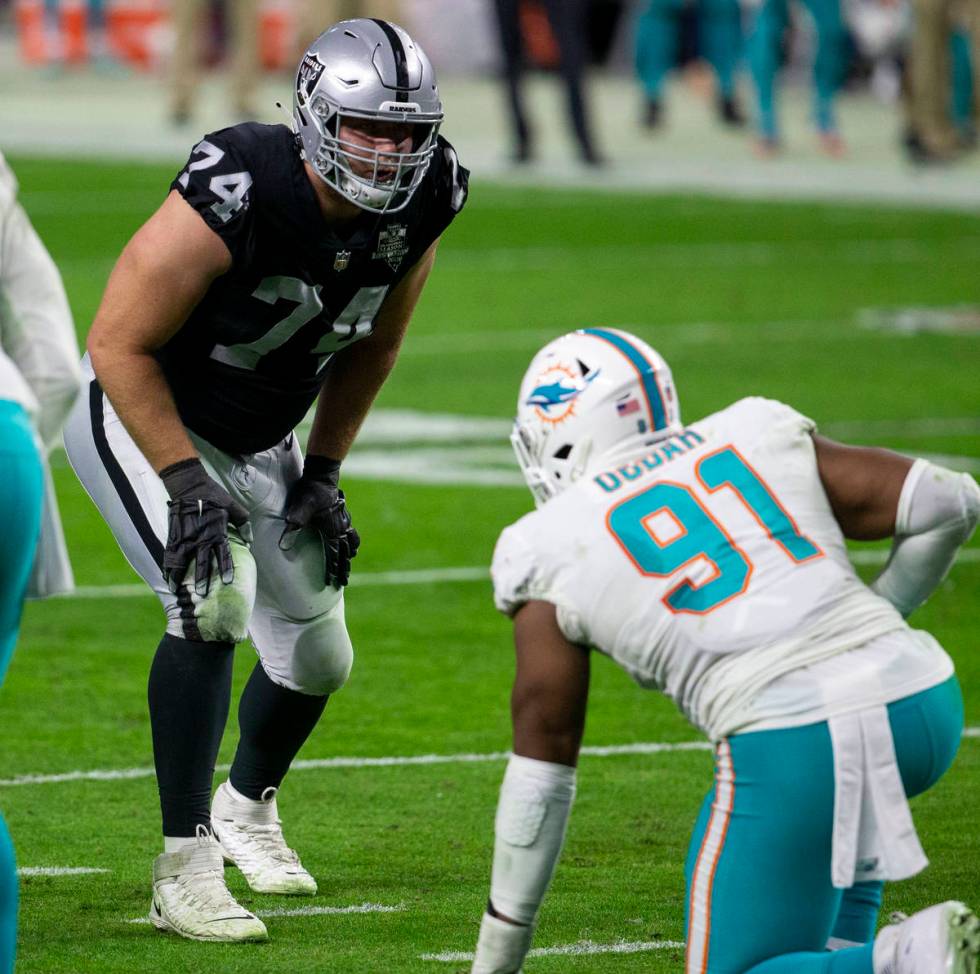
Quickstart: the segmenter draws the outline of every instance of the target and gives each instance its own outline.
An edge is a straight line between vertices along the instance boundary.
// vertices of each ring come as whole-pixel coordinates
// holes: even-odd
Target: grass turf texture
[[[896,421],[889,427],[868,425],[850,438],[908,449],[980,457],[978,424],[929,436],[903,427],[902,420],[977,416],[977,336],[894,336],[858,329],[859,308],[975,301],[980,223],[967,215],[821,205],[507,190],[476,184],[465,216],[448,233],[400,362],[378,406],[509,417],[519,379],[533,351],[548,338],[576,325],[628,326],[652,342],[670,359],[688,420],[748,393],[780,397],[825,423]],[[23,879],[19,965],[21,972],[225,971],[360,972],[465,971],[469,965],[422,962],[418,954],[472,948],[487,891],[495,800],[503,763],[294,771],[280,799],[288,836],[321,884],[315,900],[252,895],[232,868],[229,885],[255,910],[369,903],[406,907],[395,914],[269,918],[271,944],[243,948],[185,942],[124,921],[145,914],[159,822],[153,778],[0,788],[0,802],[24,864],[110,868],[108,875]],[[358,657],[349,685],[335,698],[301,758],[505,751],[509,743],[507,701],[512,665],[508,623],[493,612],[488,582],[350,589],[347,616]],[[712,770],[706,751],[584,759],[566,852],[543,912],[536,945],[683,938],[683,859],[690,828]],[[0,777],[81,769],[147,767],[151,762],[144,682],[163,616],[153,598],[51,602],[27,606],[20,645],[0,701],[4,738]],[[164,195],[172,169],[14,159],[26,208],[62,269],[82,339],[115,255]],[[498,530],[531,506],[527,492],[506,488],[433,487],[352,481],[345,484],[364,543],[357,572],[487,564]],[[922,875],[887,890],[885,910],[911,910],[952,895],[980,904],[977,873],[980,740],[967,740],[951,773],[913,808],[932,866]],[[664,699],[638,690],[606,660],[596,659],[586,744],[692,740],[697,736]],[[964,686],[968,724],[980,724],[980,673],[974,646],[980,617],[980,564],[962,563],[913,622],[933,631],[955,657]],[[60,454],[55,473],[79,585],[132,582],[133,576]],[[683,967],[678,951],[534,960],[532,971],[667,972]],[[254,662],[244,646],[236,661],[236,693]],[[233,719],[219,760],[230,761],[236,738]]]

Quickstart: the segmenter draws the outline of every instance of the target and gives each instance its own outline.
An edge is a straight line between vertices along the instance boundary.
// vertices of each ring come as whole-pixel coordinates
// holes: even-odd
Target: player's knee
[[[230,546],[234,567],[234,580],[226,585],[216,574],[212,576],[210,591],[206,597],[198,596],[191,585],[185,586],[176,604],[169,613],[168,632],[179,637],[206,642],[237,643],[246,637],[255,600],[257,579],[255,562],[247,546],[232,536]],[[193,578],[194,566],[188,571],[188,577]]]
[[[300,692],[315,695],[329,695],[343,687],[349,676],[353,661],[353,648],[342,615],[338,618],[333,612],[298,626],[293,651],[291,681]]]

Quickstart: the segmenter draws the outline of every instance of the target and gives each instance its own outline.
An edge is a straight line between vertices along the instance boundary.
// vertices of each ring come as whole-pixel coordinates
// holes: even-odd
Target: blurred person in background
[[[158,929],[192,939],[231,942],[266,940],[265,924],[235,900],[225,884],[223,858],[235,863],[254,892],[315,896],[318,883],[284,839],[276,796],[293,760],[320,721],[329,698],[345,685],[354,659],[343,595],[360,542],[339,483],[341,465],[395,360],[434,261],[438,240],[466,203],[468,174],[439,130],[444,115],[432,64],[406,31],[383,20],[340,21],[315,40],[297,68],[291,126],[244,123],[210,134],[196,145],[161,206],[135,234],[116,263],[88,338],[84,368],[88,392],[69,417],[65,437],[70,462],[131,563],[164,606],[166,620],[148,674],[148,704],[162,824],[162,852],[153,859],[150,920]],[[249,635],[258,657],[238,706],[239,742],[228,778],[212,793],[215,763],[229,713],[235,645]],[[316,404],[305,457],[294,429]]]
[[[204,40],[206,36],[205,17],[208,7],[206,0],[173,0],[171,7],[174,35],[174,44],[171,72],[172,83],[170,112],[173,123],[180,127],[189,123],[193,114],[195,96],[199,87]],[[226,20],[230,28],[226,35],[226,60],[229,64],[228,82],[233,111],[240,122],[255,117],[253,98],[260,71],[258,51],[258,0],[225,0]]]
[[[665,76],[676,66],[683,15],[687,0],[648,0],[637,21],[635,41],[636,67],[645,92],[643,124],[651,128],[658,126],[663,118],[662,92]],[[714,70],[716,78],[716,101],[718,116],[723,125],[744,126],[745,119],[736,99],[735,85],[736,71],[742,52],[741,12],[738,0],[696,0],[699,50]]]
[[[587,60],[586,25],[586,0],[542,0],[548,22],[558,47],[559,70],[566,90],[569,119],[575,136],[580,160],[590,166],[602,165],[603,160],[596,148],[589,122],[584,89],[584,76]],[[525,66],[525,45],[522,33],[521,0],[494,0],[503,60],[504,75],[514,139],[513,160],[519,163],[530,162],[534,155],[534,138],[524,105],[522,82]]]
[[[296,36],[297,43],[296,58],[300,59],[308,46],[321,32],[323,23],[334,23],[344,20],[358,18],[375,18],[389,22],[401,23],[401,0],[304,0],[297,11],[299,20]]]
[[[908,53],[905,146],[912,161],[923,163],[951,161],[960,150],[971,145],[975,138],[975,120],[980,112],[980,92],[975,82],[976,65],[980,62],[980,0],[912,0],[912,35]]]
[[[845,153],[845,145],[839,133],[834,104],[837,93],[845,77],[848,47],[848,37],[842,13],[841,0],[803,0],[803,5],[812,18],[816,32],[816,48],[812,72],[813,86],[812,120],[816,130],[821,151],[830,156],[839,157]],[[756,14],[747,39],[747,56],[755,88],[757,101],[758,151],[763,157],[777,154],[781,146],[776,107],[776,76],[780,68],[784,35],[790,23],[789,0],[764,0]]]
[[[80,388],[77,347],[71,314],[58,271],[18,201],[16,179],[0,153],[0,472],[0,685],[6,674],[17,637],[24,596],[39,596],[71,590],[72,582],[45,455],[60,439],[61,426]],[[6,826],[0,816],[0,974],[13,972],[16,943],[17,881],[14,851]]]

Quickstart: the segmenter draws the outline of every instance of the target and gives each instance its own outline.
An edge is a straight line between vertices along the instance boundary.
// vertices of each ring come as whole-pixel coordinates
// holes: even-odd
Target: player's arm
[[[352,558],[356,555],[360,540],[347,511],[343,492],[339,487],[340,467],[381,387],[393,368],[412,314],[435,259],[437,240],[388,296],[379,310],[373,334],[349,346],[331,362],[329,376],[319,395],[302,476],[290,492],[285,513],[285,527],[280,540],[280,547],[290,549],[300,529],[314,529],[320,536],[325,554],[325,584],[340,588],[349,581]]]
[[[154,354],[175,335],[215,279],[231,268],[231,254],[222,240],[176,191],[172,191],[157,212],[139,229],[123,251],[112,272],[86,343],[95,373],[118,416],[156,472],[197,455],[177,411],[170,389]]]
[[[895,537],[887,565],[870,587],[893,604],[904,615],[908,615],[926,599],[947,574],[959,547],[968,540],[980,519],[980,488],[971,476],[946,469],[922,459],[914,460],[886,450],[846,446],[819,436],[814,437],[819,474],[835,516],[846,537],[861,540]]]
[[[153,355],[178,331],[213,281],[231,267],[232,257],[226,245],[175,190],[127,244],[113,270],[87,341],[93,370],[121,421],[163,482],[170,497],[168,537],[162,567],[172,592],[176,592],[193,560],[196,566],[195,589],[203,597],[210,591],[213,561],[224,583],[232,583],[234,572],[227,534],[229,521],[246,532],[247,511],[207,474],[182,423],[166,378]]]
[[[0,209],[0,346],[8,353],[37,399],[39,407],[37,427],[46,448],[52,448],[59,436],[65,419],[79,391],[81,379],[78,349],[71,312],[60,276],[54,263],[16,198],[11,196],[8,204]],[[15,185],[0,156],[0,182],[7,173],[10,184]]]
[[[490,898],[481,926],[472,974],[511,974],[518,971],[530,946],[538,911],[560,855],[575,790],[576,767],[584,727],[590,675],[589,651],[568,641],[558,626],[555,607],[545,601],[530,601],[519,610],[514,621],[517,669],[511,702],[514,733],[514,749],[505,774],[496,814],[495,845]]]

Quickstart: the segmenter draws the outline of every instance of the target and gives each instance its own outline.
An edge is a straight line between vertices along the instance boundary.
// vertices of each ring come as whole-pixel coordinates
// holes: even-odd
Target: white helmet
[[[522,381],[511,441],[525,479],[539,507],[612,453],[653,442],[682,431],[680,409],[669,366],[653,348],[629,333],[609,328],[587,328],[564,335],[548,344],[535,355]]]
[[[383,20],[363,18],[337,22],[314,41],[299,64],[294,91],[293,116],[305,158],[328,185],[360,208],[391,213],[404,207],[422,180],[436,147],[436,135],[444,115],[432,65],[422,50],[402,28]],[[340,139],[340,126],[345,123],[356,125],[358,119],[412,124],[414,135],[410,152],[385,154]]]

